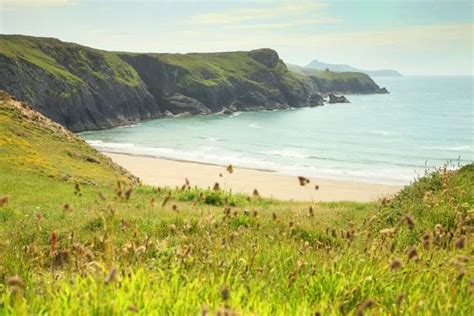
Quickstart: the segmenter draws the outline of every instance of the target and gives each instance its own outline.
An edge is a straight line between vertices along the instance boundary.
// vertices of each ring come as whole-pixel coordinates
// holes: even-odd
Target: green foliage
[[[0,35],[0,55],[19,61],[25,61],[34,65],[46,72],[63,81],[68,82],[73,86],[79,84],[84,84],[91,76],[101,80],[111,80],[124,85],[133,86],[141,85],[141,79],[134,69],[114,53],[94,49],[71,43],[62,42],[56,39],[50,38],[44,38],[15,35]]]
[[[374,232],[389,228],[393,228],[400,231],[394,240],[395,244],[401,247],[405,247],[418,243],[423,234],[433,236],[437,234],[445,236],[451,234],[455,237],[474,224],[472,218],[472,208],[474,204],[474,163],[463,167],[457,171],[450,171],[445,168],[430,172],[402,190],[393,200],[380,204],[376,220],[370,225]],[[415,223],[411,229],[406,222],[411,220]]]

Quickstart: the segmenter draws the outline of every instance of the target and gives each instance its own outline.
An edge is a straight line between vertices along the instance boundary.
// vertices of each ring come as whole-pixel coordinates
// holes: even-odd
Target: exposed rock
[[[332,104],[337,103],[350,103],[350,101],[344,96],[343,95],[339,96],[333,94],[329,94],[329,99],[328,103]]]
[[[185,112],[189,113],[189,115],[204,114],[209,114],[212,112],[200,102],[197,100],[186,96],[179,93],[175,93],[174,95],[166,99],[167,103],[166,107],[167,111],[168,111],[175,115]]]
[[[383,89],[382,87],[378,93],[381,94],[389,94],[389,92],[384,86]]]
[[[271,68],[277,65],[280,60],[277,52],[272,49],[265,48],[261,49],[253,50],[248,53],[252,58],[270,68]]]
[[[324,98],[319,94],[312,94],[309,99],[309,105],[310,107],[323,106],[324,104]]]

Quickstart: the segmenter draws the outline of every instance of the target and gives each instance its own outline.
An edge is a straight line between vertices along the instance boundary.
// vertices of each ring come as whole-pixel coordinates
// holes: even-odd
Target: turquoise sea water
[[[474,162],[474,130],[473,77],[402,77],[398,78],[376,78],[377,83],[391,91],[390,95],[348,95],[351,104],[328,104],[322,107],[271,111],[234,113],[230,115],[217,115],[162,119],[143,122],[137,125],[81,134],[89,143],[101,150],[226,165],[230,163],[236,166],[274,170],[282,173],[340,179],[346,179],[380,183],[407,184],[427,168],[440,166],[449,161],[456,165]]]

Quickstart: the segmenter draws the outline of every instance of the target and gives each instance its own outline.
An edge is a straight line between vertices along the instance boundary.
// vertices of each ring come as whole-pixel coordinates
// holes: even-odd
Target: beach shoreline
[[[305,201],[322,201],[326,202],[335,201],[346,201],[367,202],[374,201],[380,198],[392,196],[404,187],[400,185],[377,184],[346,180],[337,180],[309,177],[310,183],[303,187],[299,185],[298,177],[294,176],[281,174],[272,170],[263,170],[235,167],[233,173],[229,174],[224,167],[216,164],[159,158],[151,156],[101,151],[103,154],[109,157],[116,163],[123,167],[142,180],[144,184],[166,187],[181,187],[188,180],[191,186],[196,186],[203,189],[210,188],[217,182],[221,189],[237,193],[252,194],[255,188],[262,197],[284,200]],[[318,190],[314,189],[317,184]]]

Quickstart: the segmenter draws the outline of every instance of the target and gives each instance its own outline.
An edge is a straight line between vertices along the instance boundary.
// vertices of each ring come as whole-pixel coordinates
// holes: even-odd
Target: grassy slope
[[[288,65],[288,69],[293,72],[300,75],[304,76],[308,76],[316,78],[321,79],[332,81],[341,81],[356,80],[362,83],[371,83],[372,81],[369,76],[363,73],[357,72],[342,72],[324,71],[304,68],[296,65]]]
[[[473,165],[459,172],[431,176],[408,188],[391,202],[372,204],[344,203],[317,203],[313,205],[314,215],[309,214],[309,203],[280,202],[211,191],[158,189],[146,186],[135,186],[129,198],[123,193],[129,189],[124,183],[119,190],[112,182],[124,176],[92,149],[69,134],[58,133],[43,127],[41,121],[22,117],[16,108],[3,103],[0,108],[0,173],[0,196],[7,194],[10,201],[0,209],[0,314],[48,313],[53,314],[124,314],[138,311],[142,314],[199,314],[204,305],[212,313],[226,306],[242,314],[311,315],[317,311],[323,314],[355,313],[364,309],[375,314],[468,314],[473,309],[472,256],[474,250],[466,226],[473,224],[466,217],[473,204]],[[75,179],[93,179],[96,184],[83,180],[78,194],[74,181],[63,181],[59,175],[66,170]],[[43,161],[37,170],[19,162],[33,154]],[[434,225],[442,218],[443,235],[439,241],[434,240]],[[420,260],[408,260],[405,250],[414,245]],[[430,233],[430,246],[424,249],[419,239],[427,229]],[[402,219],[408,213],[415,219],[414,229],[410,230]],[[463,233],[468,238],[463,249],[457,249],[454,245]],[[392,272],[389,266],[394,258],[400,258],[402,267]],[[87,155],[101,161],[102,168],[83,159]],[[222,296],[222,287],[229,289],[230,297],[226,302]],[[386,229],[397,228],[393,236],[387,236]],[[8,279],[17,274],[23,280]],[[72,149],[76,155],[67,155]],[[101,191],[105,200],[97,195]]]
[[[253,81],[251,78],[253,74],[260,72],[267,72],[271,70],[248,55],[248,52],[225,52],[223,53],[200,53],[178,54],[152,54],[157,58],[165,62],[182,68],[188,71],[181,84],[200,84],[208,86],[229,85],[233,77],[244,81],[248,81],[255,85],[265,88],[264,83]],[[287,70],[283,63],[279,63],[271,71],[283,78],[284,83],[288,86],[297,89],[300,85],[296,76]]]
[[[141,83],[140,78],[134,69],[115,54],[113,53],[90,48],[76,44],[63,42],[52,38],[45,38],[16,35],[0,35],[0,55],[16,60],[22,60],[32,64],[60,79],[65,80],[74,84],[83,83],[83,78],[89,76],[94,76],[104,80],[111,78],[119,83],[131,86],[135,86]],[[94,62],[100,58],[100,66],[94,65]],[[61,62],[62,58],[67,58],[67,62]]]

